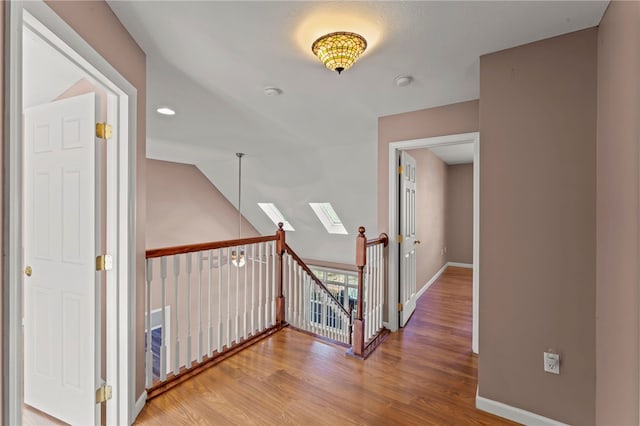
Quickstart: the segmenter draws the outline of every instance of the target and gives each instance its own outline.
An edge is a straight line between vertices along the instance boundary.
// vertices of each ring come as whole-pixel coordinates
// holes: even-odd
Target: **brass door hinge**
[[[403,310],[403,305],[402,303],[398,303],[398,312],[402,312]]]
[[[102,403],[107,401],[111,399],[112,397],[112,387],[108,385],[104,384],[101,387],[96,390],[96,404]]]
[[[113,265],[113,260],[111,255],[105,254],[106,255],[101,255],[96,257],[96,271],[107,271],[112,269]]]
[[[101,139],[105,139],[106,140],[111,139],[112,135],[112,126],[106,123],[98,122],[100,123],[96,123],[96,137]]]
[[[400,243],[404,242],[403,241],[403,237],[400,233],[397,238],[397,242]]]
[[[398,167],[398,174],[402,175],[403,173],[403,167],[404,166],[400,165]]]

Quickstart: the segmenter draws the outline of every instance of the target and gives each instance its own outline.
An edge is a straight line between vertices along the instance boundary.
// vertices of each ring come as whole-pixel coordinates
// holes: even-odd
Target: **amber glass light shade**
[[[318,38],[312,45],[312,51],[328,69],[336,71],[340,74],[343,71],[349,69],[362,54],[366,50],[367,44],[366,40],[360,35],[350,32],[334,32]]]

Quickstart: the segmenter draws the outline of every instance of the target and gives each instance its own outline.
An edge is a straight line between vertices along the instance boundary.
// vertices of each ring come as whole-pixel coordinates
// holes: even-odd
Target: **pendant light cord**
[[[235,153],[239,160],[238,173],[238,211],[239,217],[238,230],[238,238],[241,238],[242,225],[241,202],[241,190],[242,174],[241,169],[242,171],[242,158],[244,155],[244,153]]]

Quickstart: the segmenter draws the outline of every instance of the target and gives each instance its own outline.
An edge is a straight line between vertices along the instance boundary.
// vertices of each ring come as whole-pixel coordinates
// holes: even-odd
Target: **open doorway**
[[[400,249],[407,251],[403,246],[404,234],[403,219],[412,216],[401,209],[401,194],[406,190],[401,179],[406,179],[406,173],[396,173],[400,171],[405,172],[406,168],[401,162],[402,153],[410,153],[414,150],[426,148],[430,150],[427,157],[437,158],[438,154],[446,158],[446,162],[440,159],[434,160],[444,166],[445,162],[456,163],[468,163],[470,158],[473,164],[473,232],[472,260],[473,276],[472,351],[478,354],[478,298],[479,288],[478,271],[479,249],[479,133],[474,133],[444,136],[416,140],[393,142],[389,146],[389,230],[399,230],[395,243],[389,245],[389,327],[394,331],[411,313],[402,312],[407,301],[398,300],[402,294],[406,295],[405,287],[414,286],[415,292],[407,297],[415,299],[421,294],[420,289],[425,290],[431,282],[406,284],[402,277],[404,265],[401,269]],[[438,262],[445,263],[440,272],[446,267],[446,242],[443,236],[445,228],[440,228],[440,240],[434,246],[433,242],[421,241],[420,250],[430,243],[429,249],[433,252],[434,264]],[[470,266],[465,262],[453,262],[459,266]],[[414,236],[411,241],[416,242],[420,240]],[[405,276],[412,276],[405,271]]]
[[[135,89],[43,2],[7,4],[9,53],[5,108],[7,113],[4,166],[6,170],[4,224],[8,241],[8,255],[5,259],[4,278],[10,284],[3,298],[5,338],[3,343],[6,358],[3,385],[5,404],[3,424],[41,424],[61,422],[74,424],[129,423],[131,407],[132,334],[120,331],[129,329],[132,306],[134,260],[129,235],[133,235],[133,223],[129,214],[133,197],[133,175],[135,128]]]

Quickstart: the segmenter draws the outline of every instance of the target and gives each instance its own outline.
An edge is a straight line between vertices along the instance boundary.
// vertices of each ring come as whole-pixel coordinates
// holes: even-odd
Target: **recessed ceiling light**
[[[264,94],[267,96],[277,96],[281,94],[282,92],[282,90],[278,88],[274,87],[265,87],[264,90]]]
[[[404,76],[398,76],[395,78],[395,82],[398,87],[403,87],[408,85],[412,82],[413,78],[410,76],[402,75]]]
[[[168,107],[161,107],[157,108],[157,110],[158,113],[164,115],[171,115],[169,116],[175,115],[175,111]]]

